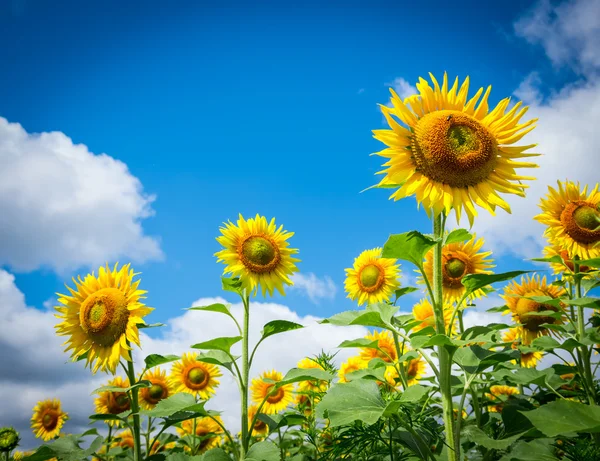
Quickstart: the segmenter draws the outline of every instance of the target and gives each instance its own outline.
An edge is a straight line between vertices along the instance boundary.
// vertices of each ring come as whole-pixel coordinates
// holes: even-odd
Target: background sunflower
[[[215,416],[214,418],[222,424],[220,426],[212,417],[205,417],[186,420],[182,422],[180,427],[176,427],[177,432],[183,437],[187,435],[194,434],[194,426],[195,428],[195,436],[202,439],[195,442],[199,448],[199,453],[202,453],[218,446],[222,440],[222,435],[224,432],[222,428],[223,422],[219,416]],[[186,452],[190,450],[187,446]]]
[[[293,384],[287,384],[280,387],[271,395],[267,397],[275,384],[283,379],[283,375],[279,372],[274,370],[263,372],[259,378],[252,379],[251,388],[252,399],[255,403],[259,404],[266,398],[265,402],[262,408],[262,412],[266,414],[273,414],[283,410],[293,401],[293,394],[294,388]],[[268,383],[265,379],[271,380]]]
[[[167,377],[166,372],[157,367],[145,374],[143,379],[151,382],[152,383],[151,387],[145,387],[140,389],[139,397],[140,405],[147,410],[154,408],[159,401],[168,397],[172,394],[171,383]]]
[[[33,410],[33,414],[31,420],[31,427],[36,437],[41,439],[45,442],[50,440],[59,435],[61,429],[68,418],[68,414],[62,411],[61,402],[57,399],[49,399],[37,403]]]
[[[118,392],[104,391],[99,393],[99,396],[94,400],[96,413],[101,414],[111,414],[118,415],[131,409],[131,403],[128,394],[125,392],[122,393]],[[128,379],[124,379],[119,376],[117,376],[106,384],[109,386],[120,387],[124,389],[128,388],[130,385]],[[122,423],[118,420],[108,420],[107,423],[112,426],[121,426]]]
[[[358,301],[359,306],[365,303],[370,304],[378,302],[388,301],[394,292],[400,285],[398,278],[400,274],[399,266],[396,259],[384,258],[381,257],[382,248],[374,248],[374,249],[363,251],[354,261],[353,268],[345,269],[347,275],[345,281],[345,289],[348,294],[348,298]]]
[[[196,354],[190,353],[184,353],[181,361],[176,361],[172,366],[169,381],[175,393],[180,392],[184,392],[189,393],[206,400],[210,398],[215,392],[215,388],[219,386],[219,382],[216,378],[222,376],[219,368],[213,365],[200,361],[196,359]]]

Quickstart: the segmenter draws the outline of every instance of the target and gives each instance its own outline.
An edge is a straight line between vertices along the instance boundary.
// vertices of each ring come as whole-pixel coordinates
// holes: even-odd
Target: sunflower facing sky
[[[421,322],[412,328],[413,332],[416,332],[424,329],[428,327],[436,327],[433,307],[428,299],[425,298],[413,306],[412,312],[415,319]],[[444,323],[447,330],[451,320],[453,310],[452,305],[445,303],[444,306]]]
[[[541,278],[538,276],[523,276],[520,282],[513,281],[505,287],[504,292],[501,296],[505,301],[508,308],[504,313],[506,314],[511,313],[514,322],[521,324],[518,328],[519,337],[521,337],[524,345],[528,345],[536,338],[543,335],[549,335],[552,331],[542,325],[546,324],[560,324],[564,323],[564,319],[549,315],[535,315],[539,312],[548,311],[561,312],[561,309],[548,304],[543,304],[528,298],[543,296],[548,296],[552,298],[559,298],[567,293],[564,289],[555,285],[547,284],[546,277]]]
[[[400,285],[398,278],[400,274],[400,270],[396,259],[384,258],[381,257],[382,248],[374,248],[374,249],[363,251],[354,261],[353,268],[349,268],[345,269],[347,276],[345,280],[345,289],[348,294],[348,298],[358,301],[359,306],[365,303],[370,304],[389,300],[394,292]]]
[[[94,400],[96,413],[101,414],[112,414],[117,415],[129,410],[131,407],[129,398],[127,392],[118,392],[104,391],[99,393],[99,396]],[[129,380],[117,376],[108,382],[107,386],[121,387],[121,388],[125,389],[129,387]],[[117,420],[108,420],[107,423],[112,426],[120,426],[121,422]]]
[[[145,324],[143,318],[153,310],[140,302],[146,292],[137,288],[141,280],[133,281],[136,275],[128,263],[117,270],[117,263],[111,272],[108,266],[100,267],[97,278],[93,273],[86,276],[83,281],[80,276],[75,282],[76,291],[67,286],[71,296],[59,294],[58,302],[64,305],[54,307],[59,313],[54,315],[63,321],[55,327],[58,335],[69,337],[65,344],[69,346],[64,351],[74,350],[71,355],[74,360],[87,352],[86,365],[91,367],[93,374],[99,370],[108,371],[114,374],[120,359],[131,361],[129,342],[140,346],[137,324]]]
[[[443,292],[445,302],[452,302],[460,300],[466,289],[462,284],[462,279],[469,274],[491,274],[490,268],[494,267],[493,262],[489,257],[493,253],[480,251],[485,242],[483,238],[477,239],[475,234],[469,241],[463,242],[455,242],[444,246],[442,250],[442,260]],[[424,271],[429,281],[433,282],[433,249],[426,254],[424,264]],[[474,298],[481,298],[484,294],[483,290],[477,290],[473,295]],[[417,282],[424,284],[423,278],[419,277]]]
[[[195,420],[191,419],[186,420],[181,423],[181,427],[175,427],[181,437],[188,435],[194,434],[194,423],[195,425],[195,435],[202,439],[195,442],[199,445],[199,453],[202,453],[218,446],[222,440],[223,429],[215,420],[210,417],[202,417]],[[218,416],[213,417],[223,425],[222,419]],[[188,446],[185,451],[189,451]]]
[[[497,206],[510,213],[510,207],[498,194],[503,193],[523,196],[526,186],[521,181],[536,179],[518,174],[515,169],[538,167],[533,163],[521,161],[517,159],[538,155],[525,152],[536,145],[511,146],[534,128],[536,119],[518,123],[528,110],[519,102],[509,110],[510,98],[502,99],[493,110],[489,110],[488,102],[491,86],[484,93],[482,88],[468,101],[469,76],[460,87],[458,76],[452,87],[448,89],[448,79],[445,73],[441,87],[433,75],[429,73],[434,87],[421,77],[416,85],[418,93],[403,100],[391,89],[391,107],[380,106],[391,129],[373,131],[374,137],[386,145],[385,149],[375,154],[388,159],[383,166],[387,168],[378,173],[385,175],[378,185],[388,187],[398,187],[390,198],[398,200],[415,194],[417,202],[437,214],[443,211],[448,215],[453,208],[459,221],[463,208],[472,225],[476,213],[475,204],[493,214]]]
[[[263,297],[267,291],[271,297],[275,289],[284,296],[283,284],[293,285],[289,277],[298,270],[294,263],[301,261],[292,256],[299,250],[290,248],[287,240],[295,234],[283,230],[283,226],[276,227],[275,218],[268,222],[266,218],[257,214],[255,218],[245,220],[240,213],[237,226],[230,222],[220,229],[222,235],[216,239],[224,248],[216,253],[217,261],[227,265],[223,273],[239,277],[246,288],[255,295],[260,285]]]
[[[287,384],[280,387],[268,397],[267,396],[275,384],[274,382],[266,382],[265,378],[277,382],[283,380],[283,375],[279,372],[273,370],[263,372],[260,377],[252,379],[251,388],[252,400],[259,405],[266,398],[266,399],[261,411],[266,414],[272,414],[277,413],[283,410],[295,399],[293,394],[294,388],[293,384]]]
[[[140,404],[142,408],[149,410],[153,409],[159,401],[168,397],[172,394],[171,384],[165,372],[160,367],[156,367],[145,374],[143,379],[151,382],[152,383],[151,387],[145,387],[140,389],[139,398]]]
[[[219,380],[215,379],[223,375],[217,366],[196,360],[196,354],[190,353],[184,353],[181,360],[175,362],[172,366],[169,378],[174,393],[183,392],[192,394],[205,400],[209,399],[215,393],[215,389],[219,384]]]
[[[45,442],[46,442],[59,435],[60,431],[68,417],[67,413],[63,412],[61,408],[61,402],[57,399],[51,399],[49,400],[41,401],[33,408],[33,415],[31,419],[31,427],[36,438],[40,438]]]
[[[561,250],[566,250],[568,255],[577,256],[582,259],[590,259],[600,257],[600,193],[598,183],[589,193],[587,184],[581,191],[580,184],[569,181],[564,182],[558,181],[558,190],[548,186],[548,195],[539,202],[542,213],[536,216],[536,220],[548,226],[544,234],[552,245],[558,246]]]

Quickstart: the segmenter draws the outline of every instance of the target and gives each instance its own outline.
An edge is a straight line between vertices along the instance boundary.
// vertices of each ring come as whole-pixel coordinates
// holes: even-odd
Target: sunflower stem
[[[585,386],[588,398],[589,405],[596,406],[595,390],[594,381],[591,369],[591,360],[590,362],[591,349],[586,346],[582,346],[578,351],[583,369]],[[574,272],[573,278],[574,277],[576,289],[576,294],[577,298],[582,298],[581,278],[579,272],[580,268],[579,259],[577,255],[573,258]],[[584,306],[577,306],[577,320],[579,341],[582,341],[585,333],[585,327]]]
[[[246,291],[242,297],[244,309],[244,316],[242,340],[242,373],[240,385],[241,397],[241,438],[240,461],[244,461],[247,453],[249,442],[248,417],[248,393],[249,371],[249,302],[249,296]]]
[[[141,450],[140,423],[138,392],[139,389],[136,387],[131,390],[131,408],[133,416],[133,425],[134,447],[134,461],[142,461]],[[130,386],[134,385],[136,381],[133,360],[127,362],[127,373],[129,380]]]
[[[446,435],[446,443],[448,447],[448,461],[457,461],[459,457],[459,438],[455,435],[454,426],[452,392],[451,383],[451,371],[452,365],[450,352],[441,344],[437,349],[439,364],[439,384],[442,401],[443,417]],[[446,335],[443,308],[443,286],[442,263],[442,256],[444,229],[442,218],[442,213],[433,217],[433,230],[434,236],[437,242],[434,248],[433,267],[433,297],[432,302],[434,310],[437,334]]]

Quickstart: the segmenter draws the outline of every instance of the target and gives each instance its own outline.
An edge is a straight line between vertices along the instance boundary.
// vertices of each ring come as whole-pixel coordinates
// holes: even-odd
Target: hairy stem
[[[240,382],[241,402],[241,438],[240,461],[244,461],[248,449],[250,437],[248,426],[248,400],[249,368],[249,303],[250,305],[249,296],[246,292],[242,297],[244,308],[244,316],[242,342],[242,373]]]
[[[141,450],[140,421],[138,393],[139,389],[136,387],[130,390],[131,398],[131,409],[133,416],[133,425],[134,447],[134,461],[142,461]],[[127,373],[129,380],[130,386],[133,386],[136,382],[133,361],[127,361]]]

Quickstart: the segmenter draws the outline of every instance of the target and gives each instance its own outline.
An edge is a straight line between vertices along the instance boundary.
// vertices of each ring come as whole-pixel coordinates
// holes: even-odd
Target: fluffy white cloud
[[[396,77],[393,81],[385,84],[387,86],[392,87],[401,98],[405,98],[412,95],[417,94],[416,86],[411,85],[408,81],[401,77]]]
[[[121,257],[139,262],[163,257],[157,239],[144,235],[140,221],[152,215],[151,204],[155,197],[144,194],[140,181],[130,173],[125,164],[105,154],[95,155],[83,144],[76,144],[61,132],[30,134],[18,123],[10,123],[0,116],[0,212],[3,224],[0,228],[0,266],[7,265],[18,271],[28,271],[43,267],[49,267],[59,271],[72,269],[78,266],[99,264]]]
[[[325,276],[322,278],[317,277],[314,273],[303,274],[301,273],[296,273],[291,278],[294,284],[290,289],[299,291],[305,294],[313,303],[318,304],[320,300],[325,299],[333,300],[337,292],[337,287],[333,281],[329,276]]]

